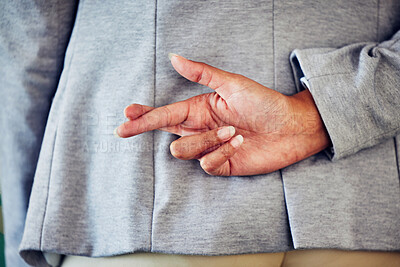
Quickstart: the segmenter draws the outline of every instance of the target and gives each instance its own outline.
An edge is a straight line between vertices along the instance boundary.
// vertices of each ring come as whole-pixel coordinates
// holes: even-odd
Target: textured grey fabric
[[[18,253],[18,247],[22,237],[29,197],[50,105],[55,92],[62,69],[65,50],[72,30],[77,4],[72,1],[21,1],[0,1],[0,143],[0,154],[2,194],[6,249],[5,251],[7,266],[25,266]]]
[[[23,218],[33,173],[36,168],[23,238],[20,248],[22,257],[30,264],[46,265],[41,251],[99,257],[140,251],[214,255],[285,251],[295,248],[331,248],[400,251],[400,197],[397,146],[394,140],[399,124],[398,76],[400,59],[395,36],[393,41],[383,42],[390,39],[400,27],[400,3],[396,1],[304,1],[166,1],[121,1],[113,3],[86,0],[80,1],[76,20],[65,56],[65,62],[49,114],[42,144],[41,137],[51,98],[57,83],[56,74],[51,86],[42,86],[31,94],[30,84],[19,77],[31,77],[34,85],[42,81],[42,76],[26,76],[47,62],[35,49],[47,49],[62,59],[69,26],[74,19],[73,4],[63,10],[68,19],[51,11],[51,5],[40,3],[36,6],[38,23],[31,26],[54,25],[56,18],[60,19],[58,46],[47,47],[54,40],[45,38],[55,34],[51,27],[43,32],[44,45],[25,35],[31,29],[22,27],[15,31],[12,38],[1,38],[1,74],[2,127],[2,160],[7,163],[7,175],[2,176],[7,189],[25,188],[25,192],[16,192],[4,212],[9,228]],[[192,83],[179,76],[172,68],[167,56],[168,52],[174,52],[194,60],[206,62],[217,67],[244,75],[285,94],[295,94],[299,76],[305,75],[318,108],[330,134],[338,161],[330,161],[323,152],[275,173],[248,177],[211,177],[203,172],[197,161],[179,161],[169,154],[169,144],[177,137],[164,132],[154,131],[128,139],[115,139],[112,130],[124,120],[122,110],[131,103],[159,106],[211,91],[205,87]],[[32,58],[21,56],[15,59],[10,52],[14,38],[20,38]],[[9,23],[26,25],[7,13],[2,13]],[[26,151],[37,151],[41,147],[39,159],[27,156]],[[11,216],[13,205],[25,207],[18,210],[19,218]],[[22,13],[23,7],[8,3],[3,4]],[[356,75],[336,76],[344,69]],[[1,33],[11,33],[3,22]],[[9,244],[19,242],[18,237],[11,237]],[[37,114],[27,107],[42,108]],[[292,68],[288,55],[297,48],[292,57]],[[7,67],[4,62],[14,62],[15,67]],[[16,82],[15,88],[2,85]],[[60,63],[53,66],[55,71],[62,67]],[[48,19],[45,14],[54,14],[54,19]],[[31,128],[39,132],[32,137]],[[379,76],[374,83],[368,79]]]
[[[375,145],[400,132],[400,35],[400,31],[389,40],[381,43],[362,43],[354,44],[338,49],[326,48],[318,49],[314,48],[302,50],[295,50],[291,56],[294,67],[299,66],[308,82],[309,87],[333,144],[332,153],[334,154],[333,159],[353,154],[362,149]]]

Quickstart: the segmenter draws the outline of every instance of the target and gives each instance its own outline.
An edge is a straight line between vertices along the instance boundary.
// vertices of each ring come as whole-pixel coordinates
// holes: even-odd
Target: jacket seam
[[[397,170],[399,182],[399,187],[400,185],[400,174],[399,157],[398,146],[397,142],[397,138],[396,136],[393,138],[394,142],[395,157]]]
[[[377,37],[377,42],[380,42],[380,29],[379,31],[380,25],[380,0],[377,0],[377,22],[376,29],[377,35],[376,39]]]
[[[150,236],[150,245],[149,249],[151,253],[153,250],[153,232],[154,222],[155,200],[155,131],[153,131],[152,157],[153,164],[153,195],[152,210],[151,215]],[[154,73],[153,80],[153,104],[155,107],[156,95],[156,83],[157,51],[157,10],[158,2],[159,1],[155,0],[154,24],[154,64],[153,69]]]
[[[329,76],[344,75],[352,74],[355,72],[353,71],[349,72],[334,73],[324,74],[310,77],[306,79],[309,81],[313,79],[325,77]]]
[[[48,182],[47,183],[46,198],[43,215],[42,221],[42,225],[40,233],[39,246],[40,250],[43,250],[43,235],[45,224],[46,215],[47,215],[48,202],[50,191],[50,185],[52,173],[54,157],[54,153],[56,142],[57,136],[57,132],[58,126],[57,124],[54,135],[54,141],[52,149],[52,159],[50,163],[49,172]]]
[[[396,44],[396,43],[400,41],[400,38],[396,38],[398,39],[394,39],[393,42],[389,47],[389,49],[392,49]]]
[[[276,48],[275,37],[275,0],[272,0],[272,40],[273,60],[273,89],[277,91],[276,84],[276,54],[275,56],[276,52],[275,46]],[[291,245],[294,246],[293,238],[289,216],[289,212],[287,206],[287,202],[286,193],[283,174],[282,169],[279,169],[279,175],[281,180],[282,188],[282,192],[285,210],[287,219],[288,235],[291,242]]]
[[[276,67],[275,62],[276,64],[275,54],[276,50],[275,52],[275,6],[274,0],[272,0],[272,41],[273,59],[273,89],[276,90]]]
[[[57,134],[59,125],[59,121],[57,119],[57,124],[55,128],[53,148],[52,149],[52,158],[50,163],[48,180],[47,187],[47,192],[45,204],[44,208],[44,212],[42,222],[40,234],[39,244],[39,248],[43,251],[43,239],[44,235],[43,234],[45,226],[46,214],[47,216],[48,202],[50,193],[50,189],[53,166],[54,158],[54,153],[57,140]],[[70,73],[70,67],[72,63],[75,54],[76,38],[76,36],[73,41],[70,60],[68,64],[67,68],[63,68],[62,72],[66,69],[68,70],[66,75],[66,80],[64,88],[64,91],[66,87],[67,89]],[[78,29],[77,25],[78,25],[81,18],[80,14],[79,9],[81,9],[83,5],[84,1],[82,1],[82,6],[80,7],[79,8],[79,3],[77,4],[75,24],[74,22],[73,26],[73,30],[76,26],[76,29]],[[71,39],[73,32],[72,30],[70,38],[69,42],[70,41],[71,43]],[[79,34],[77,32],[75,35]]]

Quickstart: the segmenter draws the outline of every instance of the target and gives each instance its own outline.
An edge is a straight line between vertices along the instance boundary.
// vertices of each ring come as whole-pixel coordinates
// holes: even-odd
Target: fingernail
[[[236,136],[232,139],[230,143],[231,143],[231,144],[234,148],[238,148],[243,142],[244,138],[243,140],[243,136],[239,135]]]
[[[220,139],[223,140],[228,139],[233,136],[235,132],[235,128],[232,126],[228,126],[230,127],[223,127],[222,129],[218,130],[217,134]]]
[[[118,133],[118,128],[119,127],[115,128],[113,132],[114,136],[120,138],[119,134]]]
[[[169,60],[171,60],[173,56],[179,56],[177,54],[173,53],[169,53],[168,56]]]

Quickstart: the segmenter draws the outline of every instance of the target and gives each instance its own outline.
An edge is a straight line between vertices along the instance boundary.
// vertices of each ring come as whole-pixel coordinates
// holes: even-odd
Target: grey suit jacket
[[[285,0],[185,1],[171,0],[109,2],[90,0],[79,1],[1,1],[0,40],[1,172],[8,262],[10,266],[23,266],[16,249],[19,244],[21,256],[30,264],[46,265],[42,252],[102,257],[140,251],[186,254],[217,255],[285,251],[293,249],[328,248],[389,251],[400,250],[399,138],[400,126],[400,19],[400,1],[361,0],[303,1]],[[305,77],[334,147],[298,163],[270,174],[246,177],[211,177],[203,172],[197,161],[179,161],[169,154],[169,144],[178,137],[161,131],[150,132],[128,139],[116,139],[112,134],[113,129],[125,120],[121,111],[130,103],[160,106],[210,91],[179,76],[172,68],[167,56],[171,51],[197,61],[203,61],[222,69],[241,74],[288,95],[302,89],[300,78]]]

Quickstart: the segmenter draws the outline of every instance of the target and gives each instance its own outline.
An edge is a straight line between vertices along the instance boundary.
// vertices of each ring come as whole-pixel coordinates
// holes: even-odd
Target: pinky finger
[[[211,175],[226,176],[230,176],[230,167],[228,161],[237,151],[243,142],[243,138],[241,135],[237,135],[228,142],[224,144],[217,149],[203,156],[200,160],[200,164],[205,172]]]

